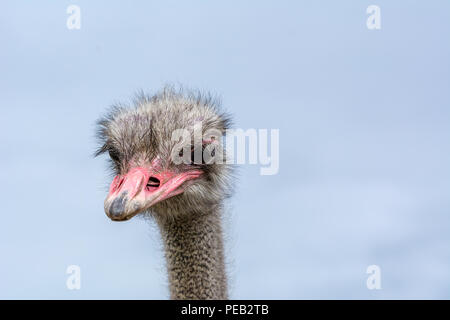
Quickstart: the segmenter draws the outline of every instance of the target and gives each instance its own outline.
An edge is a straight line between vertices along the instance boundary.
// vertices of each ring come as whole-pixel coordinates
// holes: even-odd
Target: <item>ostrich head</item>
[[[114,106],[110,112],[98,122],[98,134],[101,144],[97,154],[109,153],[111,164],[115,177],[112,182],[104,206],[106,214],[113,220],[118,221],[128,220],[138,214],[146,212],[155,214],[162,218],[193,214],[203,212],[212,206],[219,205],[222,199],[228,195],[228,179],[230,171],[227,165],[223,163],[223,156],[220,137],[229,125],[230,121],[228,116],[218,111],[217,102],[209,96],[183,92],[167,88],[153,96],[138,95],[133,106]]]

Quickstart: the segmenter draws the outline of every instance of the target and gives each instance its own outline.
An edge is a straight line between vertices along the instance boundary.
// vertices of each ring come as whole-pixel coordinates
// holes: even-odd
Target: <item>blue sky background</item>
[[[450,58],[450,1],[182,1],[6,1],[2,2],[0,13],[0,194],[2,219],[0,223],[0,298],[64,299],[97,298],[168,298],[168,291],[161,245],[156,227],[138,218],[126,223],[113,223],[103,213],[103,201],[110,181],[105,159],[93,159],[95,121],[114,101],[126,101],[140,88],[151,93],[170,81],[219,93],[226,109],[233,113],[237,128],[280,128],[280,172],[274,176],[259,176],[259,166],[240,166],[240,177],[225,220],[231,298],[304,299],[450,298]],[[81,290],[71,291],[66,288],[66,267],[72,264],[81,266]],[[81,6],[81,30],[66,29],[66,9],[71,3]],[[366,289],[366,267],[373,264],[380,265],[382,290]],[[372,4],[381,6],[381,30],[366,29],[366,7]]]

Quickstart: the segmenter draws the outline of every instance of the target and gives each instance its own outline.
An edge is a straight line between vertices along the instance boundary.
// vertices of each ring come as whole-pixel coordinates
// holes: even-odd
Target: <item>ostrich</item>
[[[221,136],[230,125],[230,117],[219,110],[218,102],[210,96],[167,87],[153,96],[139,95],[134,101],[134,107],[114,106],[110,112],[98,121],[98,136],[100,140],[100,147],[96,154],[109,153],[112,168],[115,175],[104,203],[105,214],[114,221],[126,221],[139,214],[152,217],[156,221],[163,239],[171,299],[227,299],[227,281],[225,272],[223,240],[221,221],[224,199],[230,195],[229,183],[231,172],[230,166],[210,159],[223,159],[225,153],[221,151]],[[181,131],[185,134],[178,138],[173,134]],[[209,161],[205,161],[205,155],[210,155]],[[207,136],[208,131],[217,133]],[[200,139],[195,138],[200,131]]]

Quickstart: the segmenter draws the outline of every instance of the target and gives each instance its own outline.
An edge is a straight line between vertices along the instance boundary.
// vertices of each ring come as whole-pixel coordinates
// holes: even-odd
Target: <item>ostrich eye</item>
[[[195,162],[195,148],[193,147],[191,147],[191,164],[194,164]]]
[[[201,163],[199,162],[196,163],[195,160],[195,153],[197,149],[193,147],[191,147],[191,164],[202,164],[202,165],[206,164],[203,157],[203,154],[206,146],[204,145],[202,145],[201,154]],[[200,152],[199,150],[198,152]]]
[[[198,149],[201,147],[197,147],[191,146],[190,160],[190,164],[193,165],[204,165],[209,163],[206,163],[204,157],[203,157],[205,149],[207,145],[208,144],[202,144],[201,151]],[[178,153],[179,157],[183,157],[184,153],[184,148],[182,148]],[[200,153],[201,158],[201,161],[198,161],[195,157],[196,152]],[[215,155],[215,149],[213,149],[211,153],[211,156],[214,157]]]
[[[113,150],[109,150],[109,154],[111,159],[114,161],[118,162],[119,160],[119,155],[117,151]]]

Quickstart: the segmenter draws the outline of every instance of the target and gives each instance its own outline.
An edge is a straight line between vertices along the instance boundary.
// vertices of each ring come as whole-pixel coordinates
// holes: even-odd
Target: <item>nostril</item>
[[[111,185],[110,193],[111,192],[115,192],[120,189],[123,183],[124,179],[118,176],[116,176],[113,181]]]
[[[160,180],[157,178],[152,176],[151,178],[150,176],[148,183],[147,182],[147,187],[154,188],[158,188],[160,185]]]
[[[123,184],[123,183],[125,179],[121,178],[118,183],[117,185],[117,189],[120,189]]]

